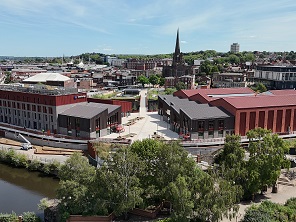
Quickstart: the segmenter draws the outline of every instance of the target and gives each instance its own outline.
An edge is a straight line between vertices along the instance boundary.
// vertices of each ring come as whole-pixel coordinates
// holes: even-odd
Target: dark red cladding
[[[132,110],[132,102],[119,100],[110,100],[100,99],[92,98],[88,98],[87,101],[90,102],[99,103],[108,104],[117,105],[121,106],[121,112],[124,113],[131,112]]]
[[[0,90],[0,99],[9,100],[19,102],[32,103],[36,104],[45,105],[57,106],[71,104],[75,103],[86,102],[87,98],[86,93],[80,93],[64,95],[51,95],[35,94],[22,92],[14,91],[10,91]]]

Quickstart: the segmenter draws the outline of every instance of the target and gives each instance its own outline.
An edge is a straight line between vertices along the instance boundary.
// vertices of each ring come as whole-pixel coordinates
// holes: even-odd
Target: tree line
[[[259,128],[248,132],[249,146],[246,150],[241,147],[239,136],[232,135],[226,137],[225,146],[215,159],[216,164],[212,166],[206,171],[201,170],[193,159],[188,157],[187,151],[177,142],[166,142],[149,139],[145,139],[141,141],[136,141],[131,145],[125,148],[121,148],[116,152],[102,156],[104,163],[98,168],[90,166],[87,161],[78,154],[72,155],[60,169],[60,186],[57,192],[57,196],[60,201],[60,211],[64,218],[72,214],[93,215],[107,215],[112,212],[118,216],[123,215],[127,216],[129,211],[136,207],[144,208],[157,205],[163,200],[170,201],[172,215],[169,220],[174,221],[219,221],[224,217],[233,218],[238,211],[238,203],[243,199],[251,199],[267,187],[274,186],[280,174],[280,170],[289,166],[289,161],[284,157],[288,150],[288,144],[277,136],[264,129]],[[97,145],[99,149],[105,145]]]

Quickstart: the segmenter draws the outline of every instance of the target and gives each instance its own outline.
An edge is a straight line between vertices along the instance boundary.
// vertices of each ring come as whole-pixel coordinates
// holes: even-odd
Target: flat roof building
[[[87,104],[87,97],[86,93],[78,93],[77,89],[71,88],[67,89],[65,88],[40,85],[19,86],[7,85],[2,85],[0,88],[0,123],[4,124],[8,127],[14,127],[31,130],[37,133],[58,134],[62,134],[74,137],[80,137],[95,138],[101,135],[105,135],[111,132],[112,126],[118,123],[121,123],[121,110],[120,106],[106,104],[92,103]],[[65,125],[64,119],[69,117]],[[83,125],[83,129],[79,127]],[[72,123],[73,120],[73,124],[67,124]]]

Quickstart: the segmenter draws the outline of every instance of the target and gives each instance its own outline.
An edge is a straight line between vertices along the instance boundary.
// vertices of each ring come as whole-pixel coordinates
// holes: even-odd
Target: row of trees
[[[235,135],[226,137],[224,149],[222,151],[216,158],[216,162],[220,166],[216,169],[222,178],[239,186],[239,187],[243,192],[243,197],[249,199],[254,197],[258,191],[262,191],[271,186],[275,186],[280,174],[282,168],[288,168],[290,165],[289,159],[288,161],[285,156],[289,151],[289,147],[287,142],[280,138],[276,134],[272,134],[269,130],[259,128],[248,131],[247,136],[249,140],[249,146],[247,149],[247,156],[246,151],[240,144],[240,137]]]
[[[163,86],[165,82],[164,78],[158,75],[154,74],[153,74],[148,77],[147,77],[143,75],[139,76],[137,79],[138,82],[142,84],[143,88],[145,85],[146,84],[152,84],[153,86],[158,85]]]
[[[169,200],[172,204],[172,221],[219,221],[224,217],[233,218],[238,210],[238,203],[242,198],[251,199],[260,191],[264,190],[264,187],[275,185],[280,173],[281,168],[289,167],[289,161],[284,157],[288,150],[288,145],[276,135],[272,135],[268,130],[259,128],[248,132],[249,144],[247,151],[241,147],[240,137],[235,135],[227,136],[224,148],[215,159],[217,164],[206,172],[197,167],[195,161],[188,157],[188,153],[177,142],[165,143],[161,141],[146,139],[142,141],[136,141],[129,147],[120,149],[115,153],[103,152],[104,165],[99,168],[90,167],[86,159],[75,153],[61,168],[60,175],[61,180],[57,195],[61,202],[60,207],[62,214],[66,217],[70,214],[97,215],[106,215],[113,212],[117,215],[127,215],[128,211],[136,207],[144,208],[157,205],[163,200]],[[101,144],[97,147],[104,149],[105,145]]]
[[[60,207],[63,216],[66,217],[70,214],[97,215],[105,215],[113,212],[117,215],[127,215],[127,212],[135,207],[145,208],[152,205],[157,205],[163,200],[168,200],[172,202],[173,215],[173,219],[177,221],[188,221],[191,219],[198,221],[218,221],[224,216],[232,217],[238,209],[236,204],[239,200],[239,190],[237,186],[215,174],[211,175],[202,171],[196,164],[193,159],[188,158],[188,154],[177,142],[167,143],[150,139],[146,139],[142,141],[137,141],[127,148],[123,148],[107,157],[102,167],[97,169],[89,165],[86,160],[77,154],[70,157],[62,167],[60,173],[61,180],[57,195],[61,202]]]

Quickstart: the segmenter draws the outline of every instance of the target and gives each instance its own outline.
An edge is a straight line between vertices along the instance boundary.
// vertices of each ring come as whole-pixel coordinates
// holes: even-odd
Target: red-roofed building
[[[235,116],[235,133],[243,136],[246,135],[247,131],[258,127],[269,129],[275,133],[286,133],[296,130],[296,120],[294,116],[296,117],[296,99],[295,95],[291,94],[291,90],[282,90],[287,92],[275,92],[280,95],[274,95],[270,94],[253,96],[239,97],[226,97],[215,100],[210,102],[210,105],[222,107]]]
[[[225,97],[246,96],[253,96],[255,92],[251,89],[242,87],[243,88],[219,88],[203,89],[185,90],[181,90],[174,93],[174,96],[176,96],[183,99],[187,98],[192,101],[196,101],[199,103],[208,103],[219,98]]]
[[[292,89],[289,89],[285,90],[273,90],[267,91],[273,95],[296,95],[296,90]]]

